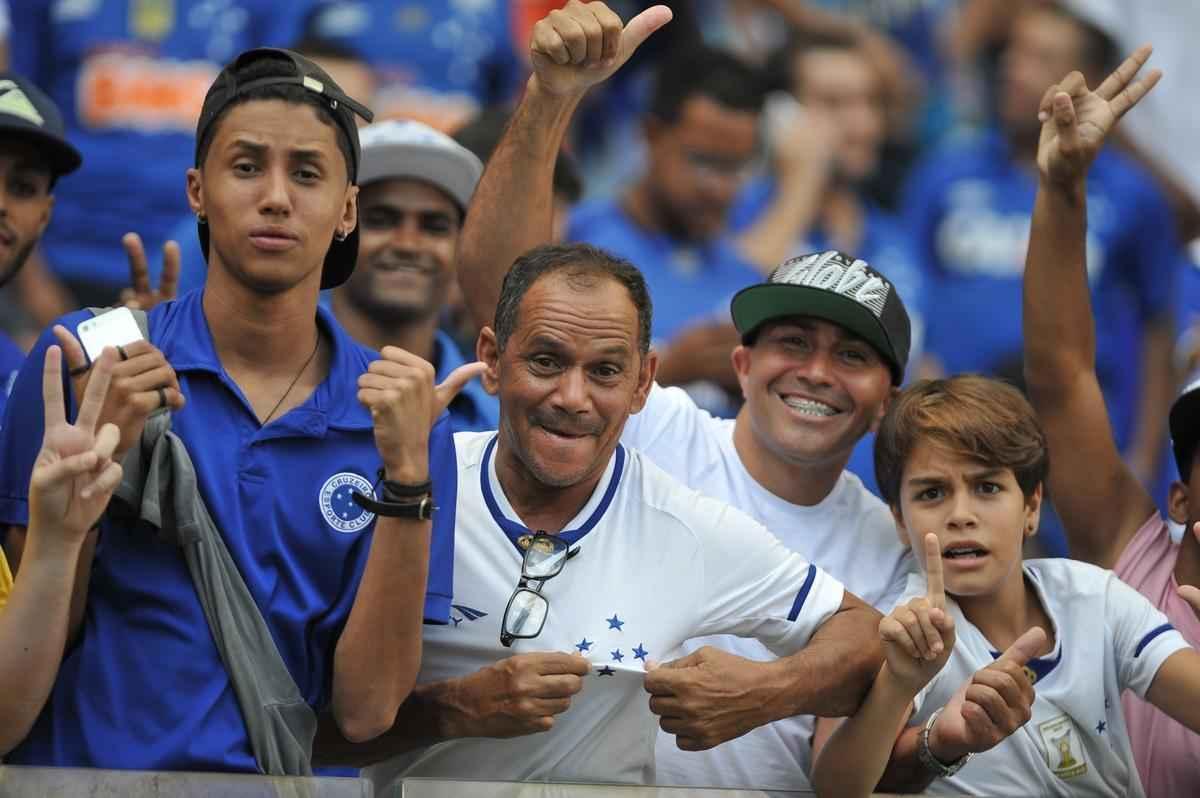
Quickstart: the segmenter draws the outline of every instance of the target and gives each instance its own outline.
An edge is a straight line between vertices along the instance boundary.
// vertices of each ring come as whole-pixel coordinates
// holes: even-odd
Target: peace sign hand
[[[955,644],[954,623],[946,608],[941,548],[936,535],[930,533],[924,537],[924,549],[927,590],[926,596],[912,599],[907,604],[899,606],[881,620],[879,628],[885,651],[887,666],[894,679],[915,695],[942,669]]]
[[[1158,82],[1162,75],[1161,70],[1153,70],[1141,79],[1135,80],[1138,72],[1150,56],[1153,48],[1147,45],[1135,51],[1094,91],[1089,90],[1080,72],[1072,72],[1060,83],[1049,88],[1041,101],[1039,119],[1042,123],[1037,159],[1039,170],[1044,179],[1055,185],[1068,187],[1083,178],[1107,136],[1119,119],[1140,101]]]
[[[116,356],[113,349],[107,347],[95,363],[74,424],[66,421],[62,379],[62,352],[59,346],[50,346],[46,351],[43,376],[43,395],[45,426],[42,447],[34,463],[29,492],[30,528],[50,532],[51,539],[69,545],[80,545],[105,509],[122,476],[121,466],[111,458],[120,436],[118,429],[112,422],[96,428],[109,386]]]
[[[163,245],[163,270],[157,290],[151,286],[148,264],[143,243],[138,233],[129,232],[122,237],[122,244],[126,252],[130,270],[131,287],[123,289],[119,298],[120,304],[131,309],[148,311],[159,304],[176,298],[181,264],[181,251],[178,243],[170,239]]]

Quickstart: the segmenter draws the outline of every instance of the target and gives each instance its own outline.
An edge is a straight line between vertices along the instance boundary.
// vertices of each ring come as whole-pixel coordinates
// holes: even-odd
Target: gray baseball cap
[[[466,211],[483,170],[483,164],[476,155],[444,134],[422,123],[409,120],[388,120],[365,126],[359,132],[362,154],[357,183],[362,186],[378,180],[408,178],[419,179],[441,189],[456,202],[462,212]]]

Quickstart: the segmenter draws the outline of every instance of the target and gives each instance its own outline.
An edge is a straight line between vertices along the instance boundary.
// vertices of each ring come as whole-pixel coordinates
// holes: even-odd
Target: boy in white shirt
[[[885,766],[902,726],[921,728],[918,757],[944,775],[927,789],[931,794],[1144,796],[1120,703],[1123,692],[1130,690],[1194,730],[1200,729],[1200,659],[1158,609],[1109,571],[1067,559],[1021,561],[1023,539],[1036,533],[1047,467],[1046,438],[1028,401],[1010,385],[975,375],[914,384],[894,402],[881,426],[875,456],[880,489],[916,553],[924,548],[928,578],[914,575],[902,603],[880,626],[888,658],[861,710],[834,732],[817,756],[813,779],[820,795],[869,795]],[[1030,683],[1037,687],[1030,718],[1017,732],[987,748],[963,749],[950,742]]]

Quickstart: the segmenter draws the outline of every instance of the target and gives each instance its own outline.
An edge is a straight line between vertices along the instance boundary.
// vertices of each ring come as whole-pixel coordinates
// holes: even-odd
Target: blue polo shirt
[[[499,400],[484,389],[480,380],[476,378],[470,381],[451,402],[447,409],[453,432],[472,432],[496,430],[499,426]],[[467,363],[456,343],[447,333],[438,328],[434,343],[434,355],[435,379],[439,384],[455,369]]]
[[[330,704],[334,649],[349,614],[369,552],[374,518],[349,500],[350,488],[368,489],[380,465],[368,411],[356,400],[357,378],[378,355],[352,341],[327,311],[317,309],[319,325],[334,345],[329,375],[305,402],[264,427],[219,362],[197,290],[149,312],[150,337],[175,368],[188,405],[173,417],[172,429],[183,439],[195,464],[200,491],[303,696],[318,711]],[[27,739],[8,758],[14,764],[165,770],[256,772],[256,766],[236,698],[213,642],[181,552],[146,528],[118,526],[106,520],[101,527],[81,636],[65,658],[50,700]],[[24,525],[28,522],[27,483],[42,436],[41,355],[54,338],[46,332],[21,371],[11,401],[11,421],[0,433],[0,523]],[[436,505],[425,617],[428,622],[447,623],[452,585],[453,533],[457,470],[450,427],[444,415],[431,432],[430,455]],[[90,314],[76,311],[60,321],[71,330]]]
[[[590,243],[630,261],[643,273],[653,305],[652,340],[657,345],[665,344],[691,325],[730,320],[729,303],[735,293],[746,286],[762,281],[763,276],[739,255],[730,239],[723,236],[701,242],[681,241],[667,234],[648,231],[636,224],[620,205],[619,198],[585,203],[571,213],[567,235],[567,240]]]
[[[949,374],[971,371],[994,373],[1016,368],[1022,356],[1022,279],[1037,181],[1034,167],[1014,162],[1005,138],[996,131],[935,154],[912,176],[904,204],[922,265],[926,265],[931,294],[926,349],[939,357]],[[1176,242],[1171,214],[1162,193],[1143,170],[1109,147],[1100,152],[1089,174],[1087,250],[1092,305],[1096,321],[1097,343],[1096,369],[1119,446],[1129,442],[1139,397],[1142,326],[1171,312],[1173,288],[1181,252]]]
[[[129,230],[141,234],[151,259],[157,259],[164,240],[179,217],[189,213],[185,190],[185,171],[193,165],[195,127],[205,93],[221,68],[243,50],[263,46],[286,46],[297,40],[310,0],[84,0],[21,0],[12,3],[11,66],[45,91],[61,110],[70,140],[84,156],[80,171],[56,185],[54,215],[41,244],[49,265],[59,277],[109,286],[115,296],[128,282],[128,264],[119,239]]]
[[[0,332],[0,428],[2,428],[7,400],[16,379],[17,374],[24,361],[25,356],[21,349],[10,339]]]

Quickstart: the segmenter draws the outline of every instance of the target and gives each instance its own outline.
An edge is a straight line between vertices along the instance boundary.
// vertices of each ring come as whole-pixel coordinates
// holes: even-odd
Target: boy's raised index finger
[[[945,595],[941,548],[937,536],[929,532],[924,538],[924,547],[927,582],[927,596],[933,607],[940,609],[945,609]]]

